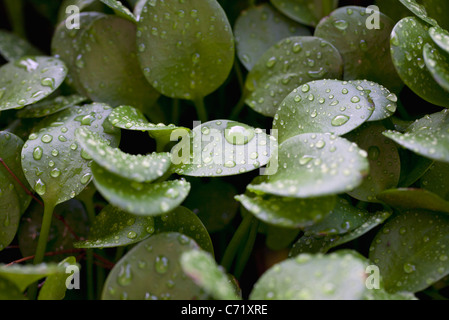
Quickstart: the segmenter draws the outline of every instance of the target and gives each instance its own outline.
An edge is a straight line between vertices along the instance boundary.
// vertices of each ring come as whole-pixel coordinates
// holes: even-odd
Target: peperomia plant
[[[49,2],[33,1],[0,2],[0,299],[208,300],[339,299],[364,300],[449,299],[449,105],[449,22],[446,0],[345,1],[325,0],[126,0],[69,0]],[[34,18],[44,22],[46,29],[35,34]]]

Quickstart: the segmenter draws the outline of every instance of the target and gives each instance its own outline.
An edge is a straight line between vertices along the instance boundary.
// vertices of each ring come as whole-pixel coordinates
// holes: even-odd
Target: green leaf
[[[168,299],[175,300],[188,300],[205,298],[205,294],[183,271],[179,260],[183,253],[199,249],[197,244],[193,240],[186,236],[179,233],[164,233],[153,236],[138,244],[132,249],[116,264],[107,277],[102,295],[102,300],[116,300],[120,299],[135,300],[164,300]]]
[[[306,236],[314,235],[320,237],[329,235],[342,234],[348,233],[360,227],[363,223],[367,221],[370,216],[370,212],[355,207],[346,200],[341,197],[337,198],[336,204],[329,214],[324,217],[324,219],[309,227],[306,227],[304,231]]]
[[[397,146],[389,139],[383,136],[383,133],[386,129],[382,123],[378,122],[369,122],[346,136],[347,139],[356,143],[359,147],[367,152],[370,168],[370,174],[365,178],[360,186],[347,193],[351,196],[362,201],[373,202],[377,202],[376,196],[383,191],[397,186],[399,182],[401,167],[400,162],[400,158]]]
[[[384,202],[390,206],[395,208],[404,210],[411,209],[422,209],[439,212],[444,212],[449,213],[449,202],[443,199],[437,195],[431,192],[424,189],[403,188],[399,189],[395,189],[387,190],[383,192],[378,195],[378,199]]]
[[[336,198],[333,196],[321,198],[314,198],[302,199],[273,196],[266,196],[248,195],[244,194],[235,197],[241,204],[259,219],[271,225],[287,228],[291,228],[295,229],[308,227],[322,220],[334,208]]]
[[[426,43],[433,43],[429,35],[429,26],[414,17],[409,17],[403,19],[396,24],[391,34],[391,51],[393,62],[399,75],[406,85],[416,94],[425,100],[433,104],[440,106],[449,106],[449,94],[437,84],[432,75],[426,67],[423,55],[423,48]]]
[[[429,169],[433,165],[434,161],[425,157],[423,157],[410,151],[405,149],[406,150],[398,150],[404,152],[400,159],[406,159],[406,161],[402,161],[401,166],[401,176],[400,181],[398,185],[400,187],[409,187],[421,178]]]
[[[440,112],[428,115],[416,121],[408,128],[406,133],[403,134],[398,132],[389,130],[384,133],[385,136],[393,140],[399,145],[425,157],[438,161],[449,162],[449,142],[448,138],[449,122],[449,111],[446,109]]]
[[[431,27],[429,30],[429,34],[432,39],[434,42],[436,44],[442,49],[449,54],[449,31],[446,30],[439,27]]]
[[[449,175],[449,164],[445,163],[435,162],[430,168],[422,177],[420,181],[420,186],[425,189],[430,191],[436,194],[442,198],[449,201],[449,186],[447,178]]]
[[[100,135],[86,128],[80,127],[76,132],[75,136],[80,145],[87,154],[100,166],[110,172],[123,178],[139,182],[151,182],[163,176],[169,169],[171,164],[169,153],[153,153],[145,156],[128,154],[123,152],[119,149],[110,147],[108,141],[103,140]]]
[[[82,203],[76,199],[72,199],[56,206],[54,210],[47,245],[47,252],[55,252],[75,249],[73,244],[77,241],[76,237],[83,238],[87,238],[89,227],[89,222],[87,214]],[[44,208],[36,202],[33,202],[23,216],[19,228],[17,236],[20,252],[24,258],[35,255],[38,241],[38,234],[40,233]],[[70,256],[74,253],[62,253],[55,256],[49,256],[45,257],[45,262],[58,262],[62,259]]]
[[[266,225],[266,236],[265,243],[267,247],[271,250],[277,251],[289,248],[292,243],[296,240],[301,231],[300,229],[289,229],[275,226],[271,225]]]
[[[311,32],[307,28],[284,16],[268,4],[259,4],[261,5],[251,7],[241,12],[234,26],[234,31],[238,56],[242,64],[250,71],[263,54],[266,51],[272,46],[283,39],[294,36],[310,36]]]
[[[120,17],[128,20],[134,23],[137,23],[137,20],[133,13],[126,7],[123,5],[121,1],[113,0],[99,0],[103,3],[112,9],[116,15]]]
[[[235,175],[253,171],[267,164],[270,156],[277,149],[277,143],[275,138],[264,133],[262,129],[251,127],[245,124],[229,120],[215,120],[195,126],[190,135],[185,135],[183,139],[171,150],[172,156],[173,170],[178,174],[187,176],[206,177],[213,177]]]
[[[402,87],[402,83],[391,61],[390,46],[390,34],[394,26],[394,22],[384,14],[376,11],[375,14],[379,14],[379,29],[373,29],[369,30],[367,27],[369,15],[366,8],[357,6],[349,6],[339,8],[331,13],[329,17],[324,18],[319,24],[316,29],[314,35],[322,38],[328,41],[338,49],[343,58],[344,64],[344,80],[365,79],[376,82],[385,86],[394,92],[398,92]]]
[[[38,56],[25,56],[17,60],[7,63],[0,68],[0,110],[15,109],[19,109],[43,99],[55,91],[63,82],[67,74],[67,68],[61,60],[52,57]]]
[[[22,293],[17,287],[14,282],[11,281],[2,277],[0,277],[0,300],[24,300],[26,299]]]
[[[365,221],[354,229],[346,233],[335,235],[329,235],[322,237],[315,235],[305,235],[298,240],[293,246],[289,256],[294,256],[305,253],[326,253],[331,249],[357,239],[380,225],[391,216],[392,212],[387,210],[377,211],[375,214],[369,214],[364,217]]]
[[[447,12],[449,12],[449,4],[447,1],[443,0],[422,0],[422,3],[425,8],[427,12],[429,17],[431,17],[437,21],[437,22],[442,28],[449,29],[449,21],[447,17]]]
[[[398,97],[393,93],[389,90],[383,86],[374,82],[366,80],[358,80],[354,81],[348,81],[359,89],[365,91],[373,101],[375,108],[373,113],[367,121],[378,121],[389,118],[396,112],[397,106]]]
[[[52,263],[47,264],[43,263],[36,265],[21,265],[15,264],[10,266],[4,265],[0,265],[0,277],[8,280],[15,284],[20,291],[24,292],[27,287],[33,283],[39,280],[48,276],[56,274],[65,273],[65,268],[59,265]]]
[[[136,38],[136,26],[132,23],[119,17],[111,16],[105,16],[94,20],[80,36],[78,52],[76,59],[75,77],[77,77],[88,97],[92,100],[107,103],[115,107],[124,104],[132,105],[140,109],[147,107],[152,107],[160,95],[149,85],[140,69],[137,57]]]
[[[317,37],[290,37],[282,40],[270,48],[264,53],[251,70],[246,79],[245,86],[247,93],[245,101],[252,109],[266,116],[273,117],[282,101],[291,91],[304,84],[313,80],[322,79],[336,79],[341,78],[343,68],[341,56],[335,47],[325,40]]]
[[[180,2],[148,1],[143,8],[138,24],[137,39],[138,55],[144,74],[153,87],[165,96],[191,100],[197,100],[211,93],[221,86],[228,76],[233,65],[235,52],[233,35],[231,27],[224,11],[216,0],[189,0],[191,1]]]
[[[117,146],[120,138],[120,131],[113,128],[107,118],[112,109],[108,105],[97,103],[68,109],[43,120],[30,136],[22,151],[22,165],[27,179],[31,186],[43,199],[46,204],[51,203],[55,205],[73,198],[83,190],[91,180],[92,176],[90,166],[92,162],[90,156],[79,147],[75,137],[75,130],[80,127],[87,127],[101,135],[103,139],[109,140],[112,146]]]
[[[359,90],[353,85],[347,82],[336,80],[320,80],[307,83],[295,89],[281,102],[273,121],[273,128],[278,130],[279,142],[281,143],[294,136],[306,133],[330,133],[338,135],[343,135],[353,130],[361,125],[369,119],[372,114],[374,109],[374,105],[365,92]]]
[[[237,194],[237,190],[231,183],[218,179],[212,179],[209,181],[205,182],[200,178],[195,179],[189,179],[189,181],[192,185],[192,189],[183,205],[193,211],[204,224],[209,233],[214,233],[222,230],[228,226],[237,213],[239,206],[238,202],[234,198]],[[207,197],[203,196],[207,193]]]
[[[32,199],[23,188],[29,189],[29,185],[25,177],[23,172],[20,154],[24,144],[22,140],[14,134],[4,131],[0,131],[0,157],[20,182],[16,181],[9,171],[5,168],[3,164],[0,164],[0,180],[10,189],[14,189],[16,194],[20,211],[20,215],[22,215],[28,207]],[[5,191],[5,188],[0,188],[0,190]],[[10,201],[14,204],[14,199]]]
[[[155,230],[153,217],[140,217],[130,214],[108,204],[96,217],[91,226],[88,238],[88,240],[78,242],[73,245],[77,248],[108,248],[112,247],[125,246],[139,242],[147,238],[153,234]]]
[[[434,19],[428,16],[427,11],[425,6],[418,3],[417,0],[399,0],[401,3],[415,15],[421,19],[422,21],[426,22],[431,25],[436,26],[438,25],[437,21]]]
[[[417,210],[413,210],[397,215],[386,223],[373,240],[370,250],[370,258],[379,268],[385,284],[385,289],[389,292],[405,291],[416,292],[424,289],[445,276],[449,273],[449,248],[444,244],[448,242],[449,228],[449,216],[445,213],[440,213]]]
[[[51,99],[47,99],[32,105],[20,110],[17,114],[18,118],[40,118],[52,115],[58,112],[75,106],[86,101],[88,98],[76,94],[68,96],[59,96],[55,98]]]
[[[427,67],[430,72],[437,83],[445,90],[449,91],[449,54],[440,49],[435,45],[428,43],[426,43],[424,47],[424,59]]]
[[[202,288],[216,300],[240,300],[240,297],[236,294],[235,289],[226,273],[222,267],[217,265],[213,257],[208,253],[198,250],[192,250],[183,253],[180,258],[180,262],[182,269],[187,276],[191,278],[198,286]]]
[[[360,184],[369,171],[369,166],[366,152],[360,149],[354,144],[345,139],[328,134],[303,134],[288,139],[279,146],[279,157],[272,158],[269,162],[275,162],[269,167],[278,168],[276,173],[268,172],[267,181],[256,185],[252,184],[248,186],[248,190],[257,193],[267,193],[280,196],[290,197],[307,198],[338,194],[352,190]]]
[[[288,259],[275,265],[263,274],[256,283],[250,295],[250,300],[358,300],[362,298],[366,289],[365,284],[365,264],[363,260],[354,254],[337,252],[327,255],[314,255],[304,254],[292,259]]]
[[[195,240],[196,243],[204,250],[213,255],[214,251],[212,241],[207,230],[201,220],[192,211],[182,206],[180,206],[173,211],[155,218],[155,225],[156,233],[176,232],[181,233]]]
[[[16,234],[19,225],[20,215],[21,215],[19,202],[18,197],[13,185],[8,178],[5,178],[1,172],[0,187],[0,226],[1,224],[0,233],[0,251],[7,247],[13,240]]]
[[[338,6],[338,1],[334,0],[326,1],[320,0],[271,0],[271,3],[279,10],[284,14],[294,20],[309,26],[316,26],[323,17],[327,15]],[[324,7],[326,2],[328,3],[328,8]]]
[[[166,181],[158,183],[142,183],[122,178],[105,169],[93,162],[92,169],[95,185],[99,192],[113,205],[123,210],[136,215],[151,216],[160,215],[174,209],[180,205],[187,196],[190,190],[190,184],[183,180]]]
[[[83,34],[95,20],[96,20],[106,16],[104,14],[97,12],[84,12],[79,15],[80,29],[72,29],[68,30],[66,26],[66,21],[62,21],[57,25],[51,41],[51,51],[54,56],[64,61],[68,69],[67,84],[76,89],[76,91],[84,96],[87,96],[87,92],[83,87],[74,73],[77,67],[77,64],[82,65],[82,64],[78,59],[78,52],[81,47],[81,39]],[[80,0],[81,3],[84,0]]]
[[[0,54],[8,61],[13,61],[19,59],[24,56],[31,56],[42,55],[42,53],[37,49],[29,43],[15,34],[11,32],[4,30],[0,30]]]
[[[38,300],[60,300],[64,299],[67,290],[66,283],[67,278],[69,274],[65,273],[58,273],[48,276],[38,295]],[[70,266],[77,266],[76,258],[72,256],[61,261],[58,265],[65,269]]]

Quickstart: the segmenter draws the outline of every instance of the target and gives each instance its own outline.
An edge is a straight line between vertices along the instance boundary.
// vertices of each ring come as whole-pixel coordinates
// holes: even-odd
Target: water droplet
[[[128,238],[131,239],[135,239],[137,237],[137,233],[133,231],[129,231],[127,235]]]
[[[403,268],[404,272],[409,274],[415,271],[415,266],[409,263],[405,263],[403,266]]]
[[[60,176],[61,172],[58,168],[55,168],[51,170],[50,175],[54,178],[58,178]]]
[[[230,143],[236,145],[242,145],[246,144],[252,140],[254,138],[255,134],[254,129],[250,127],[243,124],[233,122],[229,122],[225,130],[225,134],[224,135],[226,140]]]
[[[370,160],[374,160],[374,161],[378,159],[380,154],[380,149],[376,146],[370,146],[368,150],[368,157]]]
[[[173,199],[177,198],[179,195],[179,191],[173,188],[170,188],[166,191],[165,196],[165,197]]]
[[[89,173],[88,173],[84,175],[83,175],[80,180],[81,183],[85,185],[88,184],[88,183],[92,177],[93,176]]]
[[[41,85],[49,87],[53,90],[55,89],[55,80],[54,78],[46,77],[41,80]]]
[[[41,141],[45,143],[49,143],[53,140],[53,136],[49,135],[50,134],[46,134],[42,136]]]
[[[337,29],[342,30],[342,31],[347,29],[349,25],[347,21],[345,20],[335,20],[333,23],[333,24]]]
[[[118,284],[122,286],[127,286],[131,284],[133,277],[131,266],[128,262],[120,267],[119,273],[117,279]]]
[[[236,166],[236,163],[234,161],[230,160],[229,160],[225,162],[224,165],[224,166],[228,168],[232,168]]]
[[[192,63],[195,65],[199,63],[200,59],[200,54],[198,53],[193,53],[191,59],[192,57]]]
[[[268,59],[266,63],[266,65],[268,68],[272,68],[276,63],[277,61],[276,57],[272,57]]]
[[[169,265],[169,261],[167,257],[160,255],[156,257],[155,264],[155,269],[157,273],[161,274],[165,274],[168,270]]]
[[[344,115],[339,115],[335,117],[334,117],[331,122],[332,126],[341,126],[347,123],[350,119],[348,116]]]
[[[39,146],[35,148],[33,152],[33,158],[38,161],[39,160],[41,159],[43,154],[43,149]]]
[[[34,189],[40,196],[43,196],[46,192],[46,184],[40,179],[38,179],[35,184]]]
[[[360,98],[356,96],[355,96],[351,98],[351,102],[356,103],[360,102]]]

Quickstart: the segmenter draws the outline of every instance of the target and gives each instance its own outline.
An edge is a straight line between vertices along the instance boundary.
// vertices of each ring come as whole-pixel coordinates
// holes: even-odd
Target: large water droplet
[[[164,274],[168,271],[169,265],[169,261],[167,257],[160,255],[156,257],[155,264],[155,268],[156,272],[160,274]]]
[[[331,122],[332,126],[341,126],[347,123],[350,119],[348,116],[344,115],[339,115],[335,117],[334,117]]]
[[[122,265],[119,272],[117,280],[118,284],[122,286],[127,286],[130,284],[131,284],[133,276],[130,263],[129,265],[127,262],[126,264]]]
[[[246,144],[254,138],[255,134],[254,129],[246,125],[233,122],[229,122],[225,131],[225,138],[229,143],[237,145],[242,145]]]
[[[35,184],[34,188],[37,193],[41,196],[42,196],[46,193],[47,187],[46,189],[46,184],[40,179],[38,179]]]
[[[33,152],[33,158],[38,161],[39,160],[41,159],[43,154],[43,149],[39,146],[35,148]]]

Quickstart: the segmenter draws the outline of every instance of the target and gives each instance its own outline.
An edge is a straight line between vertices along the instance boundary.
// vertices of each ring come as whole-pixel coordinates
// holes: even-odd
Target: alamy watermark
[[[75,265],[71,265],[66,267],[65,273],[70,275],[66,278],[65,284],[67,289],[70,290],[75,290],[73,289],[79,290],[80,288],[80,270],[78,266]]]
[[[366,267],[365,273],[368,275],[365,281],[365,285],[367,289],[372,290],[379,290],[380,288],[380,270],[378,266],[374,265],[370,265]]]

